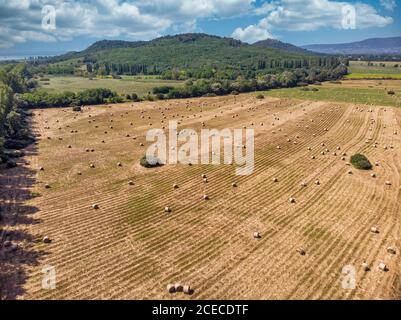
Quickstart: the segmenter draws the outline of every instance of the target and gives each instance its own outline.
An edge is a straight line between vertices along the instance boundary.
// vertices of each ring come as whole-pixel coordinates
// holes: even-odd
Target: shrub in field
[[[255,97],[258,99],[264,99],[265,98],[263,94],[259,94]]]
[[[149,157],[143,156],[140,160],[140,165],[146,168],[151,168],[158,167],[163,165],[158,158],[154,157]]]
[[[366,156],[361,154],[356,154],[351,157],[351,164],[356,168],[362,170],[371,170],[373,166],[372,165]]]

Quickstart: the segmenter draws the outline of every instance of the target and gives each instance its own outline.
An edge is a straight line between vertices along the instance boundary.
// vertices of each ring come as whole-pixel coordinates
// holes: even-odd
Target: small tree
[[[361,154],[356,154],[351,157],[351,164],[356,168],[362,170],[371,170],[373,166],[372,165],[366,156]]]

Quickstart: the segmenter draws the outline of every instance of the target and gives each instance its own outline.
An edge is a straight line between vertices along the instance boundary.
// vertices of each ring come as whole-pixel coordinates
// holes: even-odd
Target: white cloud
[[[267,19],[263,19],[256,25],[250,25],[243,29],[242,28],[238,28],[233,32],[232,37],[239,40],[250,43],[254,43],[260,40],[264,40],[268,38],[274,38],[274,37],[268,30]]]
[[[393,11],[396,7],[397,5],[395,0],[380,0],[380,4],[386,9],[390,11]]]
[[[103,37],[119,37],[123,36],[133,40],[148,39],[159,36],[169,29],[184,32],[196,31],[197,21],[201,18],[227,18],[250,12],[256,0],[121,0],[20,0],[16,1],[0,0],[0,30],[8,30],[0,33],[0,47],[11,47],[16,43],[20,43],[32,40],[43,41],[67,41],[79,36]],[[42,16],[42,9],[44,5],[53,5],[56,10],[56,29],[51,31],[41,29]]]
[[[243,29],[238,27],[233,33],[232,36],[238,39],[251,42],[264,39],[266,35],[277,29],[292,31],[310,31],[324,28],[343,29],[343,7],[351,3],[326,0],[281,0],[273,3],[269,3],[262,11],[267,11],[267,16],[257,24],[249,26]],[[383,27],[393,23],[393,18],[382,16],[370,5],[359,2],[354,5],[356,13],[356,28],[359,29],[371,27]]]

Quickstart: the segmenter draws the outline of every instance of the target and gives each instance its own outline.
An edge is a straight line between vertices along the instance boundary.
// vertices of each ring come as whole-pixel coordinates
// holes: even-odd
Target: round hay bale
[[[304,255],[306,255],[306,250],[303,248],[301,247],[296,250],[299,254],[303,256]]]
[[[178,189],[179,188],[178,184],[173,184],[173,189]]]
[[[293,204],[297,202],[296,201],[295,198],[291,197],[290,199],[289,197],[289,202]]]
[[[175,292],[175,288],[173,284],[169,283],[167,286],[167,292],[169,293],[173,293]]]
[[[312,156],[311,159],[314,160],[317,158],[314,156]]]
[[[370,233],[378,234],[379,232],[378,228],[376,227],[371,227],[370,231],[372,232]]]
[[[43,186],[47,189],[50,189],[52,187],[48,184],[46,184]]]
[[[134,181],[130,180],[128,183],[128,185],[133,186],[135,184]]]
[[[304,187],[308,186],[307,185],[307,183],[305,182],[301,182],[301,186]]]
[[[278,183],[278,178],[275,177],[271,180],[276,183],[277,181]]]
[[[204,196],[203,194],[203,198],[202,196],[203,200],[209,200],[209,196],[205,194]]]
[[[92,207],[92,209],[96,209],[95,210],[99,209],[99,208],[98,204],[93,204]]]
[[[94,164],[90,164],[90,168],[95,168],[95,165]]]
[[[172,211],[170,207],[166,206],[164,209],[164,212],[169,213]]]
[[[238,187],[236,186],[238,185],[234,182],[230,185],[234,188]]]
[[[184,285],[183,290],[184,294],[189,294],[187,295],[191,294],[192,290],[190,286],[188,285]]]
[[[118,167],[122,167],[122,163],[120,162],[118,162],[117,165]]]
[[[39,171],[44,171],[44,167],[39,167]]]
[[[204,183],[208,183],[208,179],[206,178],[204,178],[203,181]]]
[[[387,250],[388,253],[395,255],[396,253],[396,249],[392,247],[388,247]]]
[[[320,185],[320,181],[319,180],[315,180],[315,185]]]
[[[175,283],[174,286],[176,292],[183,292],[184,286],[180,283]]]
[[[369,265],[365,262],[361,264],[362,269],[365,271],[369,271],[370,270]]]
[[[374,173],[372,173],[371,176],[372,178],[376,178],[376,174]]]
[[[380,270],[385,272],[388,271],[388,268],[386,264],[382,262],[380,263],[379,263],[378,267]]]
[[[387,181],[386,180],[385,185],[390,186],[392,185],[391,181]]]
[[[260,233],[258,232],[254,232],[253,234],[253,238],[258,239],[262,238],[261,237]]]
[[[202,174],[201,176],[203,179],[207,178],[206,174]]]
[[[47,244],[51,243],[51,239],[47,236],[43,237],[43,241],[42,239],[43,243]]]

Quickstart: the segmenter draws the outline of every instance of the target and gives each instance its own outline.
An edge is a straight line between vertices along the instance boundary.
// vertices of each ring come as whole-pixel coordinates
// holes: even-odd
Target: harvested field
[[[40,136],[39,144],[22,160],[30,163],[5,171],[0,183],[9,187],[0,194],[7,203],[5,215],[15,219],[5,227],[12,234],[22,230],[28,237],[14,237],[19,247],[13,254],[20,263],[19,286],[4,286],[4,298],[41,299],[390,299],[400,298],[401,172],[401,135],[394,134],[401,127],[401,110],[395,108],[320,101],[304,101],[276,98],[256,99],[254,94],[236,96],[153,102],[84,108],[82,114],[66,109],[35,110],[32,126]],[[255,170],[251,176],[236,176],[233,165],[168,165],[147,169],[138,164],[148,144],[145,139],[147,129],[168,126],[167,120],[180,119],[179,128],[201,129],[203,121],[206,127],[216,129],[251,127],[255,128]],[[350,156],[361,152],[375,165],[372,171],[360,171],[346,166]],[[46,265],[54,266],[57,273],[56,290],[42,290],[42,268]],[[343,289],[343,266],[355,266],[357,289]],[[172,294],[177,283],[184,285],[192,294]],[[378,267],[381,263],[386,264],[386,273]],[[395,248],[395,255],[389,252],[388,247]],[[44,236],[52,241],[44,244]],[[35,198],[26,194],[41,194]]]

